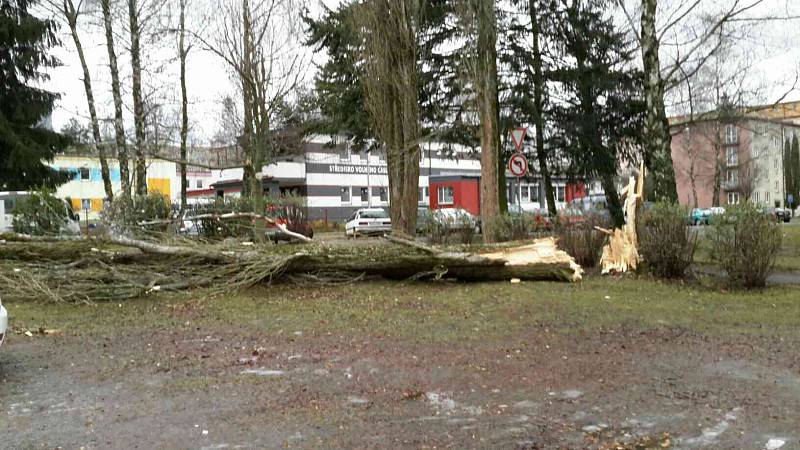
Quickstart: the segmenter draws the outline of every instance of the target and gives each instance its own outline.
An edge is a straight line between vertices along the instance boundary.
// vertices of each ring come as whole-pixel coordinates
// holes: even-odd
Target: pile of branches
[[[368,275],[397,279],[410,279],[451,277],[463,280],[507,280],[512,279],[578,281],[583,271],[569,255],[557,249],[552,239],[539,240],[527,245],[505,248],[489,248],[487,253],[473,253],[430,247],[408,239],[389,238],[394,244],[378,241],[372,246],[332,246],[316,242],[299,245],[265,245],[249,242],[228,242],[216,243],[186,240],[168,243],[126,237],[80,238],[39,238],[21,235],[0,235],[0,287],[4,300],[35,300],[76,303],[125,300],[157,292],[174,292],[206,287],[212,294],[225,294],[260,284],[268,284],[280,279],[290,279],[300,282],[333,283],[358,280]]]

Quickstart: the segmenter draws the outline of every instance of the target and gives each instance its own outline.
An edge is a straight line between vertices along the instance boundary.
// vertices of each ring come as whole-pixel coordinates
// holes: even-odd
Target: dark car
[[[775,214],[777,221],[781,222],[788,223],[790,222],[792,217],[792,213],[790,209],[780,208],[775,208]]]

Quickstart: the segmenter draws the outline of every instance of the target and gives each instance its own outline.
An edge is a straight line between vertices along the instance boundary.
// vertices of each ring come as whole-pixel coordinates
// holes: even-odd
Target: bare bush
[[[726,213],[712,220],[712,230],[710,238],[712,253],[712,257],[728,274],[731,284],[748,288],[765,286],[768,277],[774,268],[777,253],[782,243],[782,236],[779,225],[754,205],[748,204],[727,208]]]
[[[557,246],[575,258],[576,262],[583,267],[594,267],[598,264],[606,238],[605,234],[595,229],[595,227],[608,228],[611,222],[610,218],[597,214],[586,214],[581,221],[569,222],[558,222],[554,230],[557,238]]]
[[[697,233],[691,229],[688,223],[689,211],[683,206],[672,203],[658,203],[649,211],[645,213],[639,231],[640,253],[648,270],[656,276],[667,278],[682,278],[692,263],[697,245]]]

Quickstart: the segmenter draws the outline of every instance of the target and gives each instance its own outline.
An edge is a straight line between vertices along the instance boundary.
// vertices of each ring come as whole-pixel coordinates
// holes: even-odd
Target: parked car
[[[389,214],[385,209],[379,208],[363,208],[354,212],[345,224],[345,235],[349,237],[356,237],[360,235],[372,235],[388,233],[391,231],[391,220]]]
[[[778,222],[779,220],[776,208],[772,207],[764,207],[762,210],[765,216],[766,216],[773,222]]]
[[[569,207],[559,211],[558,219],[558,223],[562,225],[566,225],[570,226],[577,225],[584,223],[586,219],[584,212],[581,209]]]
[[[776,220],[780,222],[789,223],[791,220],[791,211],[790,209],[780,208],[775,208],[775,212]]]
[[[713,207],[709,208],[696,208],[692,210],[691,214],[690,221],[692,225],[709,225],[714,216],[718,216],[725,213],[725,209],[722,207]]]
[[[445,224],[451,229],[464,229],[475,228],[476,232],[480,232],[481,228],[481,224],[479,219],[466,210],[461,208],[446,208],[435,210],[432,214],[432,220],[439,222],[437,223]]]
[[[8,317],[7,310],[2,306],[2,302],[0,299],[0,346],[1,346],[6,336],[8,325]]]
[[[696,226],[706,224],[708,224],[710,216],[710,210],[701,208],[695,208],[691,210],[690,220],[690,224]]]
[[[308,221],[304,209],[293,205],[269,209],[269,214],[275,223],[267,222],[266,231],[267,237],[274,242],[282,240],[290,240],[290,238],[279,230],[278,225],[284,225],[288,231],[300,234],[309,238],[313,238],[314,234],[313,229]]]
[[[181,226],[178,231],[180,235],[181,234],[189,236],[198,236],[199,234],[198,224],[196,220],[188,220],[197,213],[193,212],[195,211],[187,210],[182,213],[180,219]]]
[[[432,219],[432,212],[428,207],[424,206],[418,207],[416,227],[416,233],[423,233],[427,230],[431,223]]]
[[[0,233],[12,231],[14,211],[18,202],[29,197],[30,193],[22,191],[7,192],[0,192]],[[61,226],[60,232],[64,234],[80,234],[80,219],[68,202],[63,200],[61,201],[66,213],[66,218]]]

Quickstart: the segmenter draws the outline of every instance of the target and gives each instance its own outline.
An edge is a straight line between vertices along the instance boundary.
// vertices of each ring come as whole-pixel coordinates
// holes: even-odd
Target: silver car
[[[1,347],[7,333],[8,321],[8,316],[7,311],[2,305],[0,300],[0,345]]]

